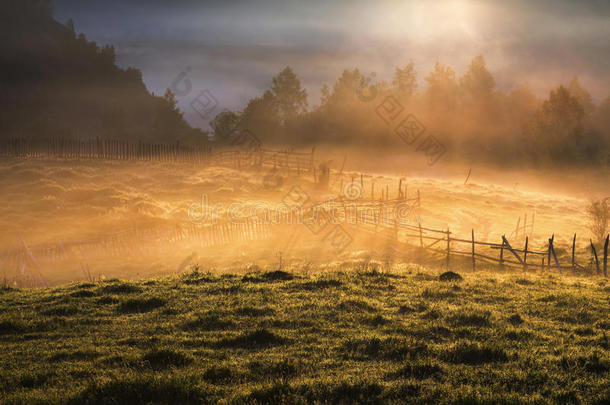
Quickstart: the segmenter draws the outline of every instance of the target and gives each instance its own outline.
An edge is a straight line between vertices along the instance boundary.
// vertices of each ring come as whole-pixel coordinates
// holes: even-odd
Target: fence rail
[[[45,140],[36,140],[24,138],[11,138],[0,141],[0,156],[5,157],[40,158],[71,160],[94,160],[151,161],[205,163],[238,168],[238,169],[250,167],[268,168],[299,173],[312,172],[315,164],[314,157],[315,147],[309,152],[282,151],[259,148],[254,149],[240,148],[221,150],[214,150],[209,146],[192,147],[177,142],[172,144],[96,138],[51,137]]]
[[[587,268],[576,261],[576,234],[572,237],[571,254],[568,258],[558,257],[555,248],[556,242],[553,234],[549,239],[545,250],[532,250],[529,244],[529,236],[525,236],[523,249],[513,247],[504,234],[498,243],[476,240],[474,228],[471,232],[471,240],[451,236],[452,232],[448,229],[442,230],[422,227],[421,224],[415,225],[400,222],[394,217],[387,217],[380,220],[367,220],[371,218],[365,215],[366,220],[351,223],[359,229],[377,234],[385,232],[385,237],[398,243],[402,242],[408,244],[414,240],[414,245],[422,249],[446,255],[446,268],[450,267],[451,255],[471,256],[472,262],[472,270],[476,270],[477,259],[497,264],[501,267],[514,267],[524,269],[540,266],[542,270],[556,268],[561,275],[563,270],[570,269],[574,271]],[[605,239],[603,251],[603,260],[601,260],[592,241],[590,243],[592,257],[589,265],[595,265],[596,274],[608,275],[608,247],[610,239],[610,234]],[[490,253],[485,254],[477,251],[477,246],[500,252],[496,258]],[[455,244],[470,245],[470,251],[458,250],[454,248]],[[446,243],[446,249],[434,248],[440,243]],[[532,262],[532,255],[540,260],[540,264]],[[426,245],[423,241],[431,241],[432,243]],[[375,229],[370,229],[373,224]]]
[[[203,163],[209,160],[212,150],[209,146],[189,147],[178,142],[173,144],[123,140],[115,139],[59,137],[51,137],[45,140],[35,140],[23,138],[12,138],[0,141],[0,156],[11,157],[44,158],[55,159],[88,160],[94,159],[103,160],[128,160],[174,162],[180,161],[187,162]]]

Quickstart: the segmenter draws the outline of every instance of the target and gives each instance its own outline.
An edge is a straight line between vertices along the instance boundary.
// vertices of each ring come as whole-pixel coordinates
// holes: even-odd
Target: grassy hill
[[[0,398],[6,403],[132,404],[137,403],[405,403],[606,403],[610,402],[609,301],[610,284],[600,278],[582,279],[515,273],[481,273],[464,275],[464,281],[440,281],[438,274],[412,266],[386,273],[367,266],[348,273],[293,274],[281,272],[215,275],[194,271],[175,277],[132,282],[113,280],[47,289],[19,290],[4,287],[0,292]]]

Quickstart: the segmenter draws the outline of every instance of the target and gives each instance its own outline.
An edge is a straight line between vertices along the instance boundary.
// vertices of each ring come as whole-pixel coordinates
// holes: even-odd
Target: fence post
[[[473,273],[476,269],[475,260],[475,242],[474,231],[473,228],[471,232],[472,238],[472,267]]]
[[[503,234],[502,238],[502,242],[500,250],[500,256],[499,263],[501,268],[505,267],[504,266],[503,261],[504,243],[505,238]]]
[[[447,270],[449,270],[450,262],[450,231],[448,227],[447,229],[447,259],[446,257]]]
[[[423,234],[421,224],[421,222],[418,222],[419,230],[420,243],[420,247],[422,248],[424,247],[423,242]]]
[[[606,237],[606,242],[604,245],[604,277],[608,277],[608,243],[610,238],[610,234],[609,233]]]
[[[561,268],[555,252],[553,244],[554,234],[553,237],[550,241],[550,250],[553,256],[554,260],[555,263],[558,269],[560,274],[562,274],[562,270]],[[549,270],[550,268],[550,262],[549,264]]]
[[[551,249],[553,242],[554,238],[554,234],[553,233],[552,238],[551,237],[548,241],[547,258],[547,270],[550,271],[551,265]]]
[[[575,233],[573,238],[572,249],[572,269],[574,272],[575,268],[575,249],[576,233]]]
[[[600,273],[600,269],[599,262],[596,250],[594,245],[591,239],[590,238],[590,243],[593,254],[595,259],[596,267],[596,274],[598,274]]]
[[[529,240],[529,239],[526,234],[525,239],[525,247],[523,250],[523,271],[526,271],[527,269],[527,247]]]

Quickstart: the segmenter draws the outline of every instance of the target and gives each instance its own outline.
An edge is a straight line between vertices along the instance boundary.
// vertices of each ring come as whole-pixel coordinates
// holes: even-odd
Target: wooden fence
[[[115,257],[115,258],[146,257],[167,253],[175,249],[176,244],[190,245],[192,247],[216,247],[232,245],[236,243],[270,239],[273,235],[270,224],[262,221],[256,217],[246,217],[236,221],[201,225],[193,224],[178,226],[162,226],[143,228],[133,228],[111,234],[101,235],[91,239],[66,242],[56,241],[49,243],[29,245],[19,236],[14,247],[0,253],[2,268],[5,276],[12,274],[11,278],[20,284],[30,286],[47,284],[41,270],[44,265],[72,260],[87,262],[92,259]]]
[[[92,138],[88,139],[61,137],[51,137],[44,141],[21,138],[12,138],[0,141],[0,156],[7,157],[40,158],[74,160],[95,160],[149,161],[205,163],[242,169],[250,167],[263,168],[271,168],[285,172],[293,172],[299,175],[303,172],[312,172],[315,164],[314,159],[315,147],[309,152],[282,151],[266,149],[258,147],[249,149],[242,147],[231,149],[213,151],[210,146],[192,147],[180,144],[180,141],[173,144],[138,142],[124,140]]]
[[[238,169],[252,168],[263,169],[271,169],[283,173],[295,173],[299,176],[304,173],[314,173],[315,162],[314,158],[315,148],[312,148],[311,152],[298,152],[286,150],[282,151],[266,149],[262,148],[249,150],[241,148],[228,150],[221,150],[211,154],[211,163],[221,166],[232,167]]]
[[[543,270],[557,269],[560,274],[567,269],[574,271],[584,270],[588,268],[577,262],[576,247],[577,235],[573,234],[570,255],[557,256],[556,245],[554,234],[541,249],[533,250],[528,236],[525,236],[523,248],[514,247],[503,234],[499,243],[476,241],[474,228],[469,239],[460,238],[454,235],[450,229],[443,230],[424,227],[419,223],[414,225],[411,221],[402,221],[394,215],[386,215],[389,211],[384,202],[377,202],[375,209],[363,207],[364,220],[348,223],[357,227],[357,231],[365,231],[390,240],[396,243],[402,243],[440,254],[445,257],[446,267],[450,268],[452,255],[470,257],[473,271],[477,270],[477,262],[497,264],[501,267],[510,267],[524,269],[539,267]],[[602,274],[607,277],[608,271],[608,249],[610,234],[605,239],[603,251],[603,259],[598,253],[592,241],[589,240],[591,256],[589,267],[594,266],[596,275]]]
[[[102,160],[128,160],[174,162],[178,161],[200,163],[207,162],[212,152],[211,147],[205,146],[196,148],[183,145],[178,142],[170,144],[127,141],[127,140],[93,138],[87,139],[63,137],[51,137],[46,140],[32,140],[24,138],[11,138],[0,142],[0,156],[11,157],[43,158],[56,159],[85,160],[97,159]]]

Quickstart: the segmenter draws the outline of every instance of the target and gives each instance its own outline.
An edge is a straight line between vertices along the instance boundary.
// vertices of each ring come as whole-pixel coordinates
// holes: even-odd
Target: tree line
[[[462,76],[458,76],[452,67],[439,63],[424,77],[425,87],[419,88],[414,62],[396,69],[391,82],[381,81],[375,82],[357,69],[345,70],[332,86],[324,85],[321,90],[321,98],[318,105],[308,109],[307,93],[291,66],[286,67],[273,78],[270,88],[261,95],[250,100],[242,111],[225,111],[216,116],[211,123],[214,139],[220,143],[230,138],[232,131],[245,128],[255,134],[265,143],[298,146],[323,143],[397,149],[402,146],[395,128],[380,118],[380,108],[390,97],[395,106],[414,116],[425,129],[443,142],[452,158],[469,161],[486,161],[503,165],[526,164],[537,166],[577,165],[582,166],[607,167],[610,160],[610,96],[596,106],[588,92],[575,76],[568,84],[553,88],[546,98],[540,99],[528,87],[519,87],[509,92],[500,91],[482,56],[475,56]]]

